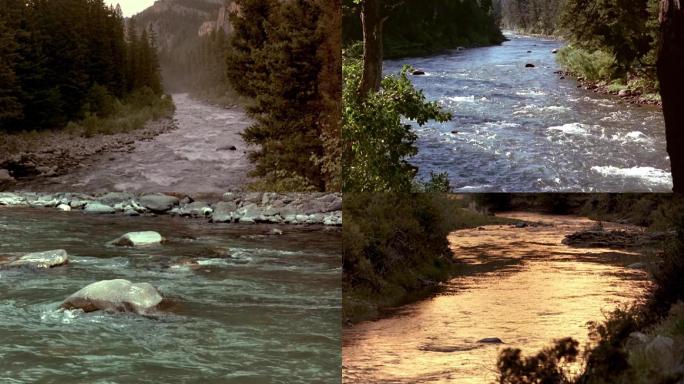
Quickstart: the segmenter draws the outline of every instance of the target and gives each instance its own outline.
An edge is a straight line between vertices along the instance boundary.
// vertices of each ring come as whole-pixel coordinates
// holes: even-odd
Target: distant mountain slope
[[[228,13],[232,0],[158,0],[150,7],[135,16],[138,26],[151,28],[154,32],[159,50],[160,63],[165,87],[168,92],[193,91],[199,84],[197,71],[207,71],[207,58],[197,57],[206,51],[207,39],[215,30],[220,29],[229,32]],[[222,62],[220,56],[217,61]]]
[[[161,50],[166,50],[180,46],[196,37],[201,27],[205,22],[217,20],[220,8],[224,5],[224,0],[157,0],[154,5],[135,16],[139,25],[152,28],[157,36],[158,44]]]

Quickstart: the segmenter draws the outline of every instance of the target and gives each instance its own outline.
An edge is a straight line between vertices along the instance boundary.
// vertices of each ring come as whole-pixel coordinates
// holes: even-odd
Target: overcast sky
[[[122,10],[125,17],[129,17],[134,15],[154,4],[155,0],[106,0],[106,2],[113,5],[120,4]]]

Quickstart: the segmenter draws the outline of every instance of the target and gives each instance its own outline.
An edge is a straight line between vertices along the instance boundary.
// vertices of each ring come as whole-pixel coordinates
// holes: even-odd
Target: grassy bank
[[[27,131],[15,133],[0,133],[0,148],[6,151],[6,154],[23,152],[33,150],[30,146],[31,142],[35,142],[37,137],[54,134],[59,132],[78,137],[90,138],[99,135],[110,135],[129,132],[143,128],[147,122],[169,117],[173,115],[175,107],[171,98],[167,96],[159,97],[149,90],[144,90],[133,93],[122,101],[106,95],[100,99],[92,102],[100,104],[96,107],[102,112],[98,114],[88,114],[83,120],[69,122],[63,129],[34,131]]]
[[[6,167],[14,177],[22,177],[47,173],[61,172],[80,163],[82,159],[104,151],[125,147],[136,141],[150,138],[173,128],[173,124],[169,119],[173,115],[175,107],[171,98],[167,96],[160,97],[151,92],[142,91],[134,93],[122,101],[112,98],[102,99],[106,103],[98,106],[99,110],[108,112],[97,114],[89,114],[82,120],[69,122],[63,129],[39,130],[8,133],[0,133],[0,168]],[[159,120],[154,124],[146,123]]]
[[[343,291],[343,320],[352,323],[377,318],[385,310],[417,300],[437,291],[441,283],[451,278],[458,269],[457,255],[452,255],[446,236],[453,230],[478,227],[484,225],[510,223],[510,220],[482,214],[466,209],[464,200],[440,194],[402,194],[378,193],[374,194],[346,194],[344,202]]]

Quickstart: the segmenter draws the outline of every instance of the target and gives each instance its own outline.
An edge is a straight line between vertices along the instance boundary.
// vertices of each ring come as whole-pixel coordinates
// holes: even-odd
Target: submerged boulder
[[[535,68],[535,65],[531,63],[528,63],[524,66],[527,68]]]
[[[137,247],[157,245],[161,244],[165,240],[159,233],[152,231],[144,231],[142,232],[134,232],[128,233],[111,242],[111,245],[127,247]]]
[[[163,299],[155,287],[147,283],[132,283],[127,280],[118,279],[97,282],[87,286],[70,296],[62,303],[61,308],[69,310],[80,309],[87,313],[96,311],[123,312],[128,312],[140,314],[147,314],[155,310],[162,303]]]
[[[29,267],[45,269],[52,268],[68,264],[68,253],[64,250],[52,250],[48,251],[31,253],[25,255],[16,260],[5,265],[8,267]]]
[[[420,70],[415,70],[411,73],[415,76],[422,76],[427,74],[424,71]]]

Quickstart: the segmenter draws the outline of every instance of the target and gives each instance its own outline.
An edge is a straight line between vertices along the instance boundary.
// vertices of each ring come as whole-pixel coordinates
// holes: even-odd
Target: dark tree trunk
[[[383,0],[365,0],[362,7],[361,16],[363,29],[364,49],[363,61],[364,61],[362,78],[359,90],[360,97],[366,97],[371,91],[376,92],[380,89],[382,76],[384,51],[383,44],[383,25],[386,17],[383,14]]]
[[[666,127],[667,149],[670,157],[674,184],[673,192],[684,193],[684,2],[680,0],[661,0],[661,47],[657,65],[657,69]]]

